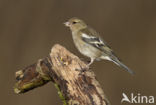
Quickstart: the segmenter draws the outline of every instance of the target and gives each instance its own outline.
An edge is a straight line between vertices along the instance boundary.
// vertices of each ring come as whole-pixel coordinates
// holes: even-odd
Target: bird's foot
[[[85,62],[86,66],[81,67],[83,66],[81,66],[79,69],[75,69],[75,70],[85,72],[85,71],[90,69],[90,64],[89,64]]]

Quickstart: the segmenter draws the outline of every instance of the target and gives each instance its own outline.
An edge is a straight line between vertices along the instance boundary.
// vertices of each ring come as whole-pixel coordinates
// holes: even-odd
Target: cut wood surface
[[[49,56],[43,59],[38,60],[38,62],[34,64],[16,72],[16,79],[17,81],[14,88],[15,93],[23,93],[28,91],[39,86],[41,86],[45,84],[50,81],[54,82],[54,84],[56,87],[60,97],[62,100],[64,105],[110,105],[109,101],[107,100],[101,87],[95,76],[94,72],[88,68],[88,66],[76,56],[70,52],[60,45],[56,44],[57,45],[54,45]]]

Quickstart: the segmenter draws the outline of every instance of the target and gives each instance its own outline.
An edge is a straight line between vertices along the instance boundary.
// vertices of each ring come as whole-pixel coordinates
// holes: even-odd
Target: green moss
[[[35,80],[22,84],[24,85],[21,85],[21,81],[16,83],[14,87],[14,92],[18,94],[21,93],[25,93],[25,92],[30,90],[39,86],[41,86],[48,82],[49,80],[50,79],[45,80],[41,79],[42,80],[33,79]]]
[[[41,75],[41,77],[42,77],[44,81],[50,81],[51,79],[49,76],[45,75]]]
[[[54,85],[56,88],[58,92],[58,94],[62,101],[63,101],[63,105],[68,105],[61,91],[59,87],[55,82]]]

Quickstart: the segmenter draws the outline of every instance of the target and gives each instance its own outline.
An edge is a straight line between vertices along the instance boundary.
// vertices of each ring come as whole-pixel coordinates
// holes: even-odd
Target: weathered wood
[[[79,58],[68,51],[63,47],[59,45],[55,45],[52,49],[50,55],[44,59],[39,60],[36,64],[29,66],[23,70],[16,72],[16,77],[17,81],[14,89],[16,94],[17,93],[23,93],[36,87],[41,86],[45,84],[50,81],[53,81],[59,92],[60,97],[63,101],[64,105],[110,105],[109,102],[105,96],[101,87],[99,83],[96,79],[95,75],[92,70],[89,69],[86,64],[79,59]]]

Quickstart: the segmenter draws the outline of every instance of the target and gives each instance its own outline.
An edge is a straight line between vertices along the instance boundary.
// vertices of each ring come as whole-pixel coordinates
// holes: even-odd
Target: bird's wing
[[[103,41],[101,37],[100,39],[100,37],[97,32],[96,33],[93,29],[87,30],[89,29],[83,29],[85,30],[81,30],[81,37],[83,41],[93,46],[94,47],[95,47],[100,50],[104,52],[105,53],[112,53],[112,49],[106,44],[107,43]]]
[[[92,29],[88,30],[88,29],[84,30],[81,30],[81,37],[83,41],[89,44],[103,52],[105,55],[105,56],[109,57],[107,59],[112,61],[119,66],[124,68],[126,70],[132,74],[134,74],[132,70],[127,67],[127,66],[122,63],[114,53],[112,49],[106,44],[107,43],[103,41],[98,34],[99,33],[97,33]]]

